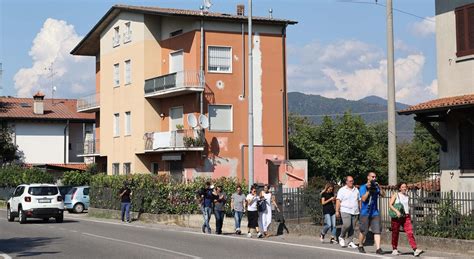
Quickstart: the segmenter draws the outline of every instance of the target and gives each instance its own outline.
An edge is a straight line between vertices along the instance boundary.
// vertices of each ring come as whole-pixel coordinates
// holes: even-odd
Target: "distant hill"
[[[328,98],[318,95],[312,95],[296,92],[290,92],[288,95],[288,100],[289,112],[300,115],[311,115],[307,117],[317,124],[320,123],[325,115],[332,117],[340,116],[348,111],[360,116],[368,123],[374,123],[387,121],[387,100],[384,99],[377,96],[369,96],[356,101],[348,100],[341,98]],[[406,116],[396,115],[396,123],[398,140],[410,140],[413,136],[415,122],[412,116]],[[402,103],[396,103],[396,109],[398,110],[406,108],[410,106]]]

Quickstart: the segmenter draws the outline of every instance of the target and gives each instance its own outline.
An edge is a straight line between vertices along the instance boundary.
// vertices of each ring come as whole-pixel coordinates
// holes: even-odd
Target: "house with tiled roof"
[[[40,166],[53,167],[57,169],[71,170],[74,169],[83,170],[85,162],[84,157],[80,155],[85,153],[83,140],[89,138],[93,140],[95,116],[90,114],[77,112],[77,100],[73,99],[45,99],[45,95],[39,92],[31,98],[0,97],[0,125],[3,127],[9,127],[12,131],[14,143],[18,146],[19,154],[22,158],[23,162],[30,166]]]
[[[437,55],[438,99],[432,100],[412,106],[405,110],[399,112],[399,114],[407,115],[414,114],[416,120],[422,124],[440,144],[441,191],[455,191],[470,192],[474,191],[474,0],[458,0],[454,1],[436,0],[436,33]]]

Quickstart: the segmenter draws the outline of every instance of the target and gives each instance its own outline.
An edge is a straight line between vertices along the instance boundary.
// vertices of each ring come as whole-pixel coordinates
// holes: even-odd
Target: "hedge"
[[[26,168],[14,165],[10,166],[0,167],[0,187],[15,187],[21,184],[40,183],[55,183],[52,175],[41,170],[34,168]]]
[[[87,172],[73,171],[67,171],[69,172],[65,172],[61,180],[64,185],[74,186],[78,186],[89,185],[90,183],[91,177],[91,173]]]
[[[137,174],[126,176],[113,176],[102,174],[92,176],[90,186],[91,186],[90,197],[91,207],[105,209],[111,209],[120,210],[119,190],[127,183],[132,191],[132,205],[131,210],[137,212],[159,214],[190,214],[197,213],[199,209],[199,205],[197,201],[197,192],[204,187],[206,181],[210,181],[216,186],[222,186],[228,197],[225,208],[227,213],[231,213],[230,206],[230,200],[231,196],[236,190],[237,185],[240,184],[243,190],[247,190],[245,183],[240,183],[234,178],[226,178],[224,177],[216,179],[196,178],[193,182],[185,183],[172,183],[168,176],[158,176],[147,174]]]

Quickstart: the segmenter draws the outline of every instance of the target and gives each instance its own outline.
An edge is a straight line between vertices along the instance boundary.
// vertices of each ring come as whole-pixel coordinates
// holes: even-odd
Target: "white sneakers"
[[[252,236],[253,235],[249,232],[247,235],[248,238],[251,238]]]
[[[401,254],[397,249],[395,249],[392,251],[392,255],[393,255],[397,256]]]
[[[262,238],[263,236],[264,235],[260,232],[258,232],[257,236],[258,238]]]
[[[324,235],[320,234],[320,242],[323,243],[324,241]]]
[[[345,247],[345,240],[341,237],[339,237],[339,243],[341,247]]]
[[[354,248],[358,248],[358,247],[354,242],[350,242],[348,245],[348,247],[352,248],[356,249]]]
[[[420,256],[423,252],[424,251],[420,249],[416,249],[414,252],[414,256],[416,257]]]

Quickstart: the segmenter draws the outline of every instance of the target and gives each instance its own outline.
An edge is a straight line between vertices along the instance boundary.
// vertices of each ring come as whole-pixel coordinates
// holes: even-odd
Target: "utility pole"
[[[388,167],[389,185],[397,185],[397,166],[396,143],[396,129],[395,106],[395,84],[394,57],[394,52],[393,29],[393,6],[392,0],[387,0],[386,8],[387,16],[387,71],[388,79],[387,77],[388,93],[387,107],[388,109]]]
[[[248,0],[249,11],[248,18],[248,64],[249,62],[248,69],[248,84],[249,88],[248,101],[248,149],[249,147],[248,154],[248,168],[249,186],[249,190],[254,182],[254,136],[253,103],[253,61],[252,38],[252,0]]]

